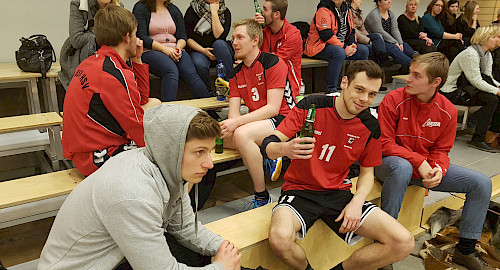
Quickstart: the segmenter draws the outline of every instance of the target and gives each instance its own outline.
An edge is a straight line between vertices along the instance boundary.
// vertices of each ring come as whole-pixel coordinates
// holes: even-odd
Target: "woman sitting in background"
[[[225,5],[224,0],[193,0],[186,12],[184,17],[188,38],[187,45],[192,50],[190,54],[193,62],[199,75],[210,92],[214,84],[210,79],[210,69],[211,63],[215,63],[215,60],[222,60],[225,68],[226,77],[233,71],[233,51],[226,41],[226,39],[231,27],[231,15],[230,11]]]
[[[191,92],[195,98],[200,98],[209,97],[209,93],[205,85],[199,76],[188,53],[184,51],[187,40],[187,36],[183,17],[181,11],[169,0],[141,0],[134,5],[133,12],[138,22],[137,33],[137,37],[143,40],[145,51],[142,56],[142,61],[150,65],[150,72],[156,75],[162,79],[161,88],[161,100],[163,102],[176,100],[178,86],[179,74],[188,84]]]
[[[459,7],[459,1],[457,0],[451,0],[447,2],[448,8],[443,10],[441,17],[440,15],[440,20],[445,32],[452,33],[456,33],[455,24]]]
[[[404,41],[408,43],[412,48],[422,54],[437,51],[437,47],[433,43],[432,39],[429,38],[420,25],[421,18],[416,15],[419,3],[419,0],[407,0],[406,6],[406,10],[403,14],[398,17],[398,28],[400,29],[401,35]]]
[[[447,81],[441,89],[444,95],[454,103],[458,105],[477,106],[483,106],[477,111],[474,116],[478,121],[472,139],[469,143],[471,147],[490,152],[498,152],[488,143],[496,139],[500,130],[500,106],[498,106],[500,93],[499,89],[500,83],[492,78],[492,68],[493,62],[491,52],[495,49],[500,46],[500,27],[496,26],[485,26],[477,29],[471,40],[471,46],[459,53],[450,65]]]
[[[392,56],[395,61],[407,68],[409,68],[412,57],[415,52],[411,46],[407,43],[403,42],[398,26],[397,20],[395,14],[390,10],[391,0],[374,0],[377,7],[368,14],[365,20],[365,26],[369,33],[377,33],[381,34],[384,41],[386,50],[389,55]]]
[[[432,40],[437,47],[439,52],[442,52],[451,62],[459,52],[463,50],[462,33],[454,33],[446,32],[441,22],[441,18],[444,14],[443,10],[446,10],[446,2],[442,0],[432,0],[427,7],[425,14],[421,20],[421,25],[423,29]]]
[[[70,3],[69,30],[69,37],[64,43],[61,49],[60,56],[61,71],[59,72],[59,76],[61,83],[65,89],[67,89],[75,71],[79,64],[89,56],[94,54],[97,50],[97,45],[93,31],[94,21],[94,17],[98,10],[105,7],[108,3],[124,5],[118,0],[72,0]]]
[[[463,14],[461,14],[455,22],[456,26],[455,25],[456,32],[464,34],[463,35],[464,46],[471,46],[470,41],[476,29],[480,27],[478,20],[478,15],[480,10],[478,2],[473,1],[468,1],[463,8]]]

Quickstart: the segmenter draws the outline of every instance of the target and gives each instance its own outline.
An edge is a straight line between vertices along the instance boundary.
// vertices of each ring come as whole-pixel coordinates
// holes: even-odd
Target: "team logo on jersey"
[[[262,78],[263,72],[259,73],[257,73],[256,76],[258,79],[259,85],[264,82],[262,82]]]
[[[422,126],[423,127],[440,127],[441,122],[440,124],[440,122],[435,122],[431,121],[430,117]]]
[[[277,44],[277,48],[280,48],[282,46],[282,42],[278,42]]]
[[[245,88],[248,86],[245,84],[241,85],[236,86],[240,89]]]
[[[353,143],[355,139],[351,137],[351,138],[348,139],[348,143],[349,145]]]

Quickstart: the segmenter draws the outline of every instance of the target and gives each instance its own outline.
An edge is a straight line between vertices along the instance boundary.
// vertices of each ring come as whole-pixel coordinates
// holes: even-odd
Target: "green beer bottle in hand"
[[[215,153],[219,154],[223,153],[223,138],[222,140],[219,136],[217,139],[216,137]],[[220,117],[218,120],[219,124],[221,121]]]
[[[316,104],[311,104],[305,121],[300,131],[300,138],[307,137],[314,137],[314,127]]]
[[[257,0],[254,0],[254,5],[256,14],[257,13],[261,13],[259,14],[263,15],[263,13]],[[265,25],[265,23],[260,24],[264,27]]]

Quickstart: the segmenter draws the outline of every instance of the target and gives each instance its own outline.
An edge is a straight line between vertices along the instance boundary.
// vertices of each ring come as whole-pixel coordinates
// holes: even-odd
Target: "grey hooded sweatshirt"
[[[187,191],[187,186],[181,178],[181,166],[186,136],[190,121],[199,110],[188,106],[164,104],[147,110],[144,116],[144,123],[146,147],[124,152],[110,159],[99,169],[79,184],[67,198],[56,217],[40,258],[38,269],[112,269],[126,257],[133,269],[191,269],[191,267],[178,263],[170,252],[164,235],[164,231],[174,236],[179,243],[194,251],[204,255],[215,255],[223,240],[220,236],[213,233],[200,224],[195,225],[195,218]],[[213,263],[201,269],[224,269],[220,263]]]

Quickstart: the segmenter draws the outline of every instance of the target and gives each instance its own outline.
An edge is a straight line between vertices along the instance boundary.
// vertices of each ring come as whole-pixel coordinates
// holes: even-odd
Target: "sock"
[[[257,197],[264,198],[267,200],[269,199],[269,195],[270,196],[268,191],[267,190],[266,188],[264,191],[260,192],[256,192],[254,193]]]
[[[475,252],[475,245],[477,241],[476,239],[472,239],[464,238],[460,237],[460,239],[456,247],[459,251],[460,253],[464,255],[468,255],[474,252]]]
[[[308,264],[305,270],[314,270],[311,266],[309,262],[308,263]]]
[[[339,264],[329,270],[344,270],[343,265],[342,267],[342,262],[339,263]]]

